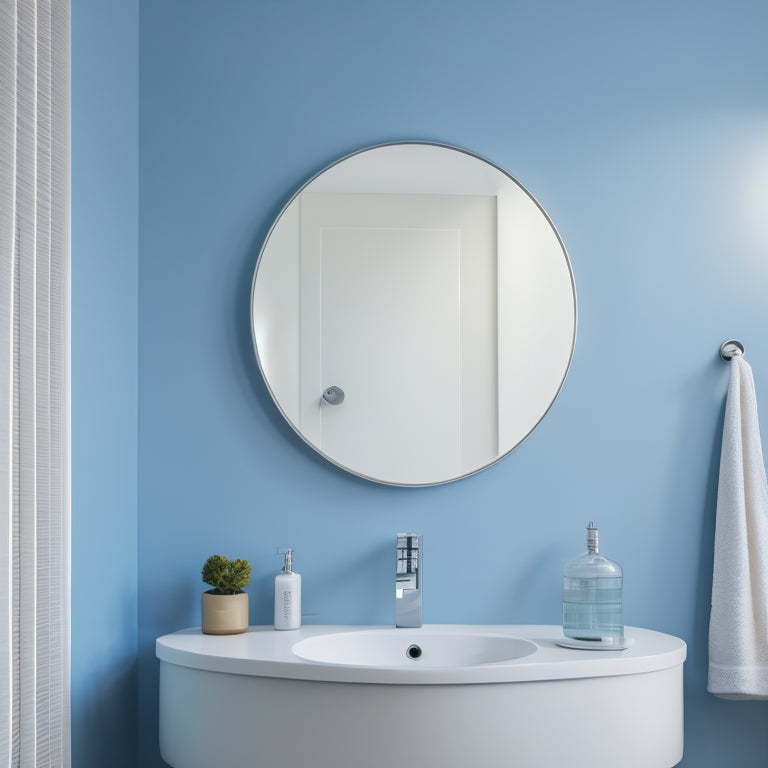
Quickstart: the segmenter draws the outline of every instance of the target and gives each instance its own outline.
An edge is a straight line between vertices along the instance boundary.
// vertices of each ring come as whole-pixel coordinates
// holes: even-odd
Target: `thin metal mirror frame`
[[[463,148],[443,143],[423,140],[403,140],[367,146],[349,153],[326,166],[306,181],[289,199],[271,225],[259,252],[252,281],[249,307],[252,342],[260,373],[272,400],[283,418],[304,443],[331,464],[355,476],[377,484],[406,488],[431,487],[455,482],[476,474],[494,465],[512,453],[538,426],[550,410],[560,393],[568,374],[575,350],[578,320],[578,303],[572,265],[560,234],[544,208],[532,194],[514,177],[498,165],[475,153]],[[348,467],[327,454],[307,439],[284,411],[266,376],[259,351],[253,320],[254,316],[253,308],[256,282],[264,254],[272,234],[293,202],[319,177],[334,167],[360,154],[381,148],[402,145],[430,146],[463,153],[492,167],[510,180],[532,201],[548,223],[558,242],[567,268],[574,301],[573,330],[569,356],[561,379],[547,407],[533,426],[509,449],[484,465],[457,476],[438,481],[422,483],[399,483],[370,476]]]

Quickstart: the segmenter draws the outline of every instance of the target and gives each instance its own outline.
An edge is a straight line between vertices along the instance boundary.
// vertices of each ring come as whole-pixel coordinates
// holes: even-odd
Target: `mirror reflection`
[[[515,179],[493,164],[464,150],[432,143],[406,142],[366,148],[338,161],[306,183],[287,204],[271,228],[259,256],[252,287],[252,332],[258,363],[276,406],[299,435],[332,463],[375,482],[409,486],[430,485],[458,479],[485,468],[515,448],[538,424],[559,392],[572,357],[576,328],[576,300],[571,268],[561,239],[543,209]]]

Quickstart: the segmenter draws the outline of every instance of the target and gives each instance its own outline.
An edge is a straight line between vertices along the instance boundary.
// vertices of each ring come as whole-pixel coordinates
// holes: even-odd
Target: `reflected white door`
[[[462,474],[465,467],[497,455],[497,416],[495,199],[486,197],[457,198],[447,210],[445,197],[398,195],[309,195],[302,198],[301,289],[301,428],[326,454],[360,474],[388,478],[399,484],[416,484]],[[342,405],[323,404],[321,393],[329,386],[339,386],[346,393]],[[472,409],[461,407],[464,398],[473,400]]]

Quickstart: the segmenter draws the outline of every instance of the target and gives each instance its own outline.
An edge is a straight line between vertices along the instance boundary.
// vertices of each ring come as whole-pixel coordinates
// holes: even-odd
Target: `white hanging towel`
[[[709,634],[709,665],[708,692],[730,699],[768,699],[768,487],[761,446],[753,375],[750,366],[740,355],[732,359],[724,423],[717,503],[712,598]]]

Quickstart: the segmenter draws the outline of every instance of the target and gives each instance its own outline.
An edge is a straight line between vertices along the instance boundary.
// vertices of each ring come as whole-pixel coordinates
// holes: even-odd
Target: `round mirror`
[[[376,482],[406,486],[431,485],[455,480],[483,469],[514,449],[538,424],[560,391],[573,353],[576,325],[576,302],[572,271],[563,245],[547,214],[519,183],[496,165],[463,150],[433,143],[405,142],[370,147],[341,159],[307,182],[291,199],[272,226],[259,256],[252,287],[252,331],[258,364],[278,409],[301,437],[328,460],[350,472]]]

